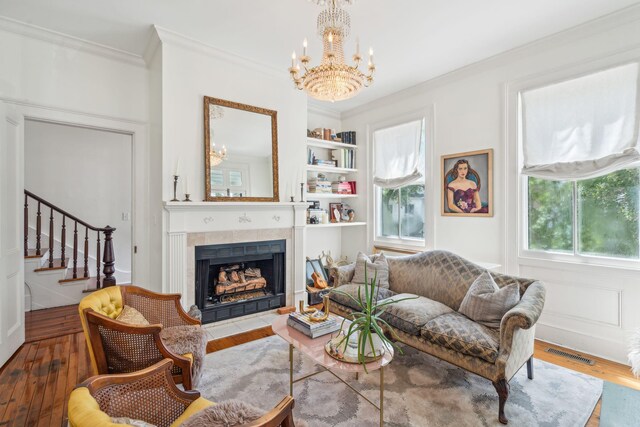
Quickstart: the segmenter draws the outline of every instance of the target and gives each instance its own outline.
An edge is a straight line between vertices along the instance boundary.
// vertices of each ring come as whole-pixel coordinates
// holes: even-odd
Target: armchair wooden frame
[[[95,312],[88,308],[84,312],[87,323],[90,341],[95,359],[98,374],[112,374],[108,361],[108,351],[105,347],[100,329],[119,332],[132,338],[136,336],[140,337],[149,336],[155,345],[155,349],[136,349],[141,353],[148,353],[142,355],[147,359],[143,363],[147,366],[165,358],[170,359],[176,367],[180,368],[180,373],[174,373],[173,378],[176,383],[182,383],[186,390],[190,390],[192,386],[192,364],[189,358],[171,352],[161,340],[160,335],[162,328],[160,324],[145,326],[129,325]]]
[[[148,392],[155,394],[144,396],[149,399],[137,405],[126,405],[128,412],[127,416],[136,419],[145,419],[143,411],[149,414],[148,407],[163,398],[165,402],[172,402],[152,412],[157,419],[144,421],[151,422],[162,421],[167,425],[176,421],[192,403],[200,398],[200,392],[195,390],[183,391],[176,387],[171,374],[171,370],[173,363],[170,359],[165,359],[147,368],[133,373],[93,376],[75,388],[87,388],[91,396],[95,398],[102,408],[101,401],[109,400],[109,407],[118,408],[121,402],[127,402],[129,398],[126,393],[132,391],[142,391],[140,384],[147,379],[153,380],[154,388]],[[294,400],[291,396],[287,396],[270,411],[244,427],[294,427],[293,414]],[[74,418],[70,412],[70,422]],[[181,411],[177,411],[176,408],[185,408]],[[207,402],[209,406],[214,404],[211,402]],[[136,414],[136,407],[140,412]]]

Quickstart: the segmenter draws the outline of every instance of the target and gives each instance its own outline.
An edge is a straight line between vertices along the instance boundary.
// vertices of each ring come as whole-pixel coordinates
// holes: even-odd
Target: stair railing
[[[54,268],[54,212],[62,216],[60,252],[61,256],[61,267],[67,267],[65,255],[66,247],[66,227],[67,219],[73,222],[73,245],[72,278],[77,280],[78,274],[82,274],[82,278],[89,278],[89,230],[96,232],[96,277],[97,289],[117,284],[114,276],[115,270],[115,257],[113,247],[113,233],[116,229],[108,225],[102,228],[93,226],[25,189],[24,192],[25,196],[24,205],[24,256],[29,256],[29,245],[28,241],[29,235],[28,221],[29,217],[29,198],[37,201],[36,228],[36,242],[35,255],[42,255],[41,238],[43,205],[49,209],[49,241],[48,268]],[[84,229],[83,261],[82,272],[78,273],[78,226]],[[104,234],[104,243],[102,265],[100,260],[101,248],[101,234]]]

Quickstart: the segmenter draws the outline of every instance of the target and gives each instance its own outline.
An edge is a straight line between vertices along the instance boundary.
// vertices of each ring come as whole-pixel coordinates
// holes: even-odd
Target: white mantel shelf
[[[175,202],[165,201],[164,204],[165,209],[170,210],[197,210],[218,209],[222,208],[233,209],[251,208],[258,207],[270,209],[302,207],[306,209],[308,206],[308,202],[234,202]]]

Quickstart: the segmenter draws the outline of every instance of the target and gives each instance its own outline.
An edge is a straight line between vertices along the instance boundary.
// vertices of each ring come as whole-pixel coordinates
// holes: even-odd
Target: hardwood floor
[[[26,313],[27,341],[0,370],[0,426],[67,426],[67,401],[70,393],[76,385],[90,376],[90,363],[76,305]],[[551,347],[568,351],[560,347],[537,341],[535,347],[535,358],[549,362],[612,382],[640,390],[640,381],[633,377],[627,366],[606,360],[575,352],[573,352],[595,360],[595,365],[590,366],[546,352],[547,348]],[[211,341],[206,346],[209,353],[273,335],[270,326],[252,331]],[[600,402],[586,425],[590,427],[599,426]]]

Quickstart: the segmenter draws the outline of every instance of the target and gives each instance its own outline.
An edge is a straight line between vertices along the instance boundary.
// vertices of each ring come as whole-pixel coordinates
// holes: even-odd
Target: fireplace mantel
[[[227,242],[240,242],[260,240],[263,235],[267,241],[275,233],[287,233],[290,237],[290,265],[289,280],[287,284],[287,304],[296,304],[300,300],[306,300],[305,275],[305,261],[306,215],[307,203],[208,202],[164,202],[164,216],[165,232],[163,245],[166,263],[163,279],[163,292],[183,294],[182,302],[186,309],[195,302],[194,294],[193,253],[196,240],[206,237],[217,240],[223,239]]]

